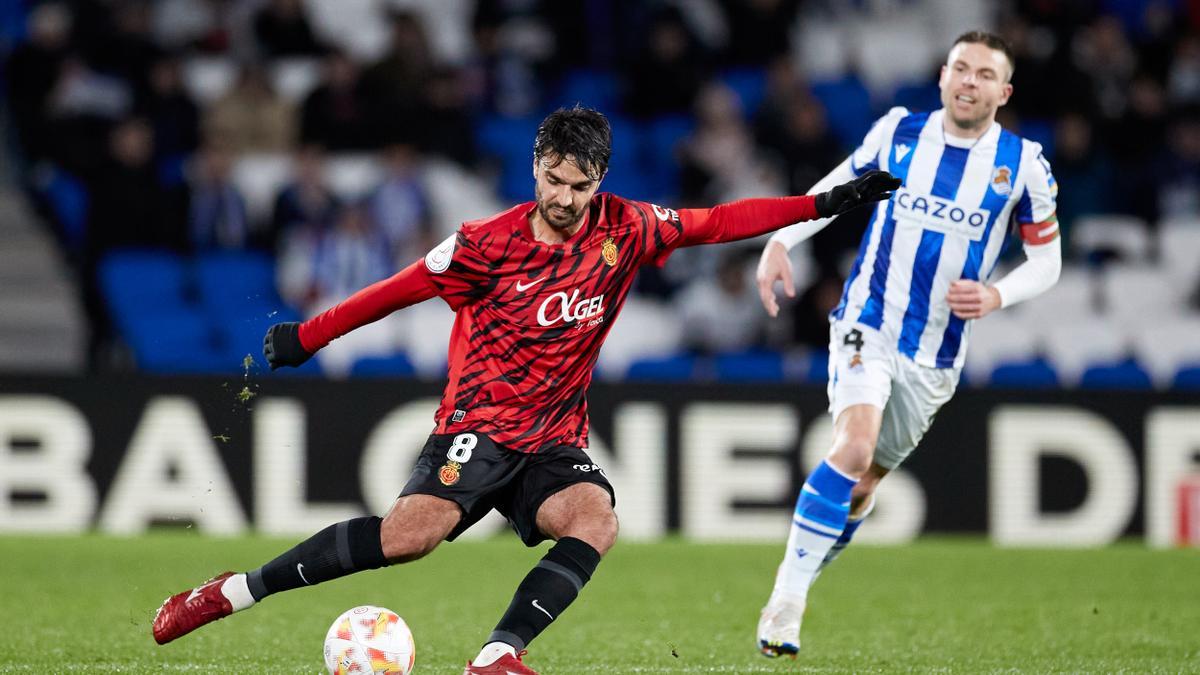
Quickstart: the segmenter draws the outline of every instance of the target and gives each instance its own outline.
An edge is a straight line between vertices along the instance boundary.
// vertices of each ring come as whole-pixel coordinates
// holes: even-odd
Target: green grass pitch
[[[532,645],[526,662],[544,674],[617,673],[975,672],[1200,672],[1200,554],[1194,551],[1151,551],[1136,543],[1083,551],[999,550],[978,539],[926,539],[903,547],[852,547],[812,591],[800,659],[767,660],[756,653],[753,637],[758,611],[769,590],[781,545],[704,545],[673,541],[654,544],[619,543],[575,605]],[[31,673],[321,673],[322,636],[339,612],[359,604],[380,604],[401,613],[415,632],[418,673],[459,673],[502,613],[517,582],[540,555],[510,538],[445,545],[418,563],[363,574],[267,599],[264,603],[160,648],[151,640],[149,622],[161,599],[227,568],[251,569],[293,542],[262,538],[218,539],[165,531],[140,538],[2,536],[0,549],[0,672]]]

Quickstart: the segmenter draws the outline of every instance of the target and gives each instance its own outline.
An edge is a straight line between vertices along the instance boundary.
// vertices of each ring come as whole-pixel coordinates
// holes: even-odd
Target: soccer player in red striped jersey
[[[226,573],[212,583],[169,597],[155,618],[153,636],[162,644],[278,592],[423,557],[444,540],[452,540],[494,508],[504,515],[527,546],[552,538],[556,543],[519,585],[510,606],[465,673],[534,673],[520,660],[526,646],[572,603],[617,537],[614,488],[585,452],[588,435],[586,392],[598,354],[642,264],[662,265],[676,248],[750,238],[796,222],[828,216],[889,197],[899,182],[884,171],[871,172],[819,195],[745,200],[705,209],[675,210],[599,192],[612,149],[609,121],[598,111],[578,107],[556,111],[541,123],[535,139],[532,164],[535,200],[468,224],[406,269],[361,291],[309,321],[274,325],[264,340],[264,354],[272,367],[300,365],[336,337],[414,304],[440,296],[457,314],[449,344],[449,381],[435,416],[436,426],[400,496],[384,517],[365,517],[334,524],[261,567],[244,574]]]

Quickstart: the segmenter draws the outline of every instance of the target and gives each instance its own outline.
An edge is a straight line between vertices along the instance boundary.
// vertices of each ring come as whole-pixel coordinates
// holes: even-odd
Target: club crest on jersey
[[[459,481],[460,477],[461,464],[454,461],[449,461],[438,470],[438,477],[441,483],[446,486],[451,486],[455,484]]]
[[[615,266],[618,260],[618,249],[612,237],[608,237],[602,244],[602,255],[606,264],[610,266]]]
[[[1002,165],[995,168],[992,174],[991,183],[991,187],[993,191],[1002,196],[1007,196],[1011,194],[1012,190],[1011,178],[1012,174],[1011,168]]]

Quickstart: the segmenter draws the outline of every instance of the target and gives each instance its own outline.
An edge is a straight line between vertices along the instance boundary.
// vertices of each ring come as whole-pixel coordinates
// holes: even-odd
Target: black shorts
[[[453,434],[434,434],[430,436],[417,461],[411,476],[400,495],[423,494],[436,496],[456,502],[463,511],[463,517],[446,539],[452,541],[495,508],[503,515],[527,546],[533,546],[548,538],[536,527],[536,514],[542,503],[553,494],[575,483],[594,483],[607,490],[615,506],[615,493],[603,471],[582,449],[569,446],[557,446],[535,454],[520,453],[496,444],[484,434],[472,432]]]

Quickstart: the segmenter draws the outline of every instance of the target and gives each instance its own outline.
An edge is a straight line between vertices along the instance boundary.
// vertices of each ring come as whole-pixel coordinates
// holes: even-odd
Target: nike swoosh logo
[[[303,573],[303,564],[298,562],[297,567],[297,571],[299,575],[306,585],[311,585],[311,581],[307,580]]]
[[[554,618],[549,612],[539,605],[537,599],[532,600],[532,605],[537,609],[545,614],[552,620],[554,620]]]
[[[195,588],[191,591],[185,601],[185,604],[190,602],[194,599],[199,596],[202,590],[217,583],[216,581],[212,581]]]
[[[523,292],[528,289],[544,280],[545,276],[535,280],[527,283],[523,283],[519,281],[516,284],[516,290],[519,292]]]

